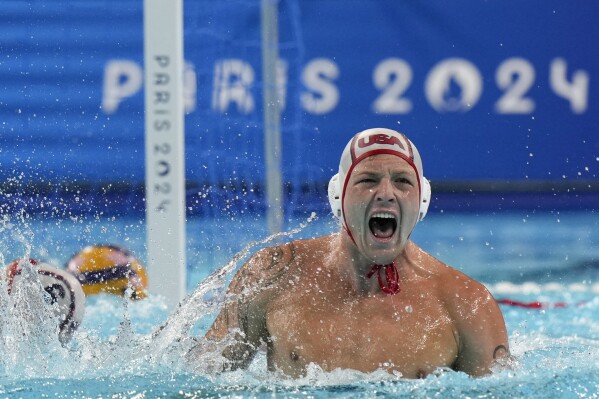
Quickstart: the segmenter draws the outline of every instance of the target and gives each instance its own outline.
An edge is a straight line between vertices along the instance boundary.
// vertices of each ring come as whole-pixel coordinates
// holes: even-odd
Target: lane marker
[[[501,282],[494,284],[484,284],[493,294],[540,294],[546,292],[577,292],[584,293],[588,292],[592,293],[599,294],[599,283],[589,284],[578,283],[564,284],[553,282],[545,283],[541,284],[533,282],[527,282],[518,284],[510,282]]]

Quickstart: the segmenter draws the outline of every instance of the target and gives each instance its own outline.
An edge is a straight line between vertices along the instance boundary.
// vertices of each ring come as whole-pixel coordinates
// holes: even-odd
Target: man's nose
[[[377,201],[389,201],[391,202],[395,200],[395,196],[393,194],[393,184],[390,179],[385,178],[380,181],[377,191],[376,196]]]

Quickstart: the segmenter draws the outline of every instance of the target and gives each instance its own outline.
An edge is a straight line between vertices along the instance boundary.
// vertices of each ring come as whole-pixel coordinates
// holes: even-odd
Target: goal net
[[[0,89],[4,98],[1,160],[3,183],[2,205],[8,210],[24,208],[31,213],[40,212],[56,216],[82,213],[127,214],[144,212],[143,2],[129,0],[117,2],[60,0],[29,2],[9,2],[2,7],[10,23],[3,25],[1,44],[7,59],[0,66],[5,82]],[[184,50],[186,66],[184,76],[187,215],[218,216],[242,212],[261,213],[265,210],[265,171],[261,49],[259,0],[184,1]],[[300,68],[302,61],[302,34],[299,22],[299,10],[295,0],[279,1],[279,62],[277,68],[278,89],[281,113],[282,156],[285,211],[290,214],[309,212],[327,203],[324,183],[311,181],[311,166],[302,163],[302,112],[299,105]]]

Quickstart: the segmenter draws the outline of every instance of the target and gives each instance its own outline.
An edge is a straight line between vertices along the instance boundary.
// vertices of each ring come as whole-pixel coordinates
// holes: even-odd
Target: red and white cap
[[[345,227],[343,204],[347,185],[351,174],[356,165],[367,157],[380,154],[389,154],[397,156],[405,160],[414,170],[417,176],[420,198],[419,221],[423,219],[427,212],[431,194],[430,182],[424,177],[421,158],[416,146],[402,133],[390,129],[380,128],[373,128],[357,133],[347,144],[342,154],[339,167],[339,172],[331,178],[328,188],[329,201],[334,215],[340,219]]]
[[[15,306],[19,305],[26,306],[28,301],[34,303],[36,298],[29,296],[32,292],[36,292],[42,296],[38,299],[45,300],[58,320],[59,324],[59,340],[64,344],[70,340],[74,332],[82,322],[85,310],[85,296],[80,283],[75,277],[68,272],[36,260],[24,258],[15,260],[6,266],[6,271],[8,294],[13,297]],[[27,286],[35,287],[37,291],[26,291]]]

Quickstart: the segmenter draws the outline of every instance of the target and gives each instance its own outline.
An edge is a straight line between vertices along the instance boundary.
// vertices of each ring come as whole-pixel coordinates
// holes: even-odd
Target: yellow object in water
[[[142,265],[127,249],[114,245],[92,245],[84,248],[78,253],[71,257],[67,264],[67,269],[79,280],[86,295],[93,295],[103,293],[107,293],[124,296],[129,292],[131,299],[135,300],[145,298],[147,294],[148,277]]]

